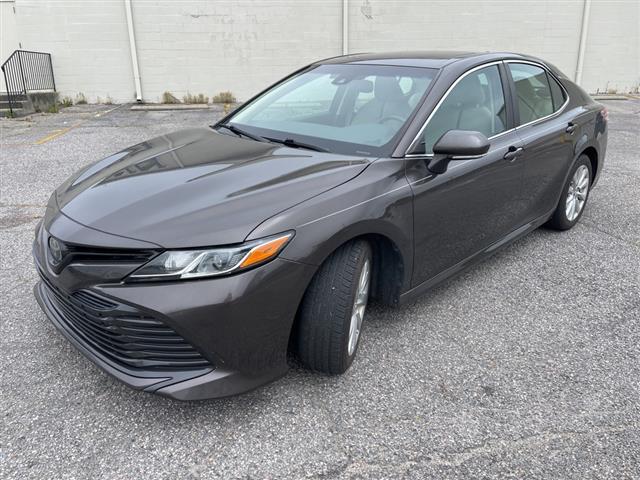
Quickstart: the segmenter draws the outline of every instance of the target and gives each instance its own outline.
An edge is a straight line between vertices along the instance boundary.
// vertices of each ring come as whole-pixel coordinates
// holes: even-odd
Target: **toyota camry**
[[[37,226],[33,252],[40,279],[34,290],[39,304],[56,327],[89,359],[131,387],[183,400],[219,397],[242,393],[286,374],[290,354],[309,369],[326,374],[343,374],[353,362],[366,325],[366,307],[372,301],[391,306],[401,304],[485,258],[541,225],[567,231],[579,221],[603,166],[607,140],[607,111],[553,65],[537,58],[511,53],[414,52],[342,56],[307,65],[254,97],[214,125],[174,132],[138,144],[84,167],[52,194],[43,221]]]

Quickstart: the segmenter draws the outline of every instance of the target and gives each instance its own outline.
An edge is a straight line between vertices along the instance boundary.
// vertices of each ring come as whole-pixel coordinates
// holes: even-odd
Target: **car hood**
[[[166,248],[175,248],[231,244],[243,241],[258,224],[279,212],[326,191],[353,178],[365,169],[371,159],[295,149],[278,144],[264,143],[219,133],[210,129],[203,128],[178,131],[138,144],[86,167],[66,181],[56,192],[57,205],[63,214],[81,224],[103,232],[153,243]]]

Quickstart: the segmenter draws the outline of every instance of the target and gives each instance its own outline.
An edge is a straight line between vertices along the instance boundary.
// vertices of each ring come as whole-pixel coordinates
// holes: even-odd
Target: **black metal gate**
[[[7,98],[10,111],[13,115],[13,109],[16,103],[16,98],[21,95],[25,95],[29,92],[40,91],[56,91],[51,59],[51,54],[47,53],[22,50],[16,50],[11,55],[1,66],[7,89]]]

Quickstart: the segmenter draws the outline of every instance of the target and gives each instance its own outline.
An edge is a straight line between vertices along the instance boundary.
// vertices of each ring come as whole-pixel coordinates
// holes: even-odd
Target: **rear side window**
[[[516,91],[519,115],[518,125],[522,125],[550,115],[561,106],[564,101],[562,97],[563,93],[559,85],[553,80],[555,88],[559,89],[560,98],[557,91],[554,97],[547,73],[543,68],[528,64],[514,63],[509,63],[508,67],[514,82]],[[555,106],[558,101],[562,103]]]
[[[564,91],[557,81],[553,77],[548,74],[548,79],[550,84],[554,108],[554,112],[560,109],[565,102],[566,98]]]

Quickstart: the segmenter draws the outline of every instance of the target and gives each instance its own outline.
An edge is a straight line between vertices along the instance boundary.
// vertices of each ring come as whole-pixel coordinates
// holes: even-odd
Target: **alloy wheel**
[[[568,221],[573,222],[578,217],[582,210],[586,201],[589,187],[589,171],[586,165],[581,165],[575,172],[569,186],[566,200],[565,213]]]
[[[350,324],[348,344],[348,355],[351,356],[355,351],[362,327],[363,319],[368,301],[371,269],[370,266],[370,261],[368,258],[364,264],[358,281],[358,285],[354,301]]]

